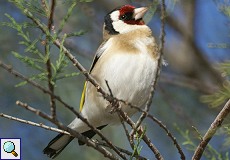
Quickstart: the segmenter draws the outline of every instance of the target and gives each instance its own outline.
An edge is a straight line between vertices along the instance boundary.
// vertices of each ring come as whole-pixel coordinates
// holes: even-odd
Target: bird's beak
[[[133,19],[134,18],[136,20],[142,19],[146,12],[147,12],[148,8],[146,7],[140,7],[142,8],[138,8],[134,9]]]

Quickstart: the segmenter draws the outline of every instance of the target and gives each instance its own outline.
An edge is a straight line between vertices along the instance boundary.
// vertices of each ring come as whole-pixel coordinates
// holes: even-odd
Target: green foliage
[[[218,89],[220,90],[210,95],[206,95],[201,97],[201,99],[204,103],[208,103],[209,105],[213,107],[217,107],[221,105],[225,102],[230,98],[230,82],[229,80],[225,80],[227,81],[223,84],[222,88]],[[230,61],[226,61],[228,62],[221,63],[218,67],[224,77],[228,78],[230,75]]]
[[[131,159],[135,158],[135,156],[140,155],[141,151],[143,146],[140,146],[140,144],[144,135],[145,135],[146,131],[146,127],[145,127],[141,135],[139,135],[136,131],[135,135],[136,141],[135,139],[136,142],[134,146],[133,153],[131,157],[130,156],[130,160],[133,160]]]
[[[201,141],[202,140],[202,136],[200,132],[194,126],[193,128],[195,132],[195,139],[191,138],[192,136],[189,130],[184,131],[180,129],[177,125],[174,125],[177,130],[182,136],[185,140],[185,141],[181,144],[186,146],[187,150],[191,151],[193,154],[197,147],[197,144],[194,142],[197,140]],[[207,159],[212,160],[229,160],[229,152],[223,153],[221,153],[215,149],[212,145],[208,144],[205,150],[204,155]]]
[[[219,5],[219,10],[225,15],[229,17],[230,17],[230,4],[229,0],[225,0],[224,2],[220,2]]]
[[[82,30],[62,35],[62,32],[65,25],[70,17],[73,10],[77,4],[77,1],[73,1],[73,2],[69,4],[70,6],[66,14],[60,22],[59,27],[55,27],[58,31],[51,30],[49,31],[47,26],[42,22],[48,20],[50,13],[49,1],[45,0],[26,0],[28,1],[20,0],[8,0],[13,3],[24,13],[29,12],[39,23],[45,27],[45,32],[48,33],[48,36],[43,33],[41,33],[35,36],[30,34],[30,30],[36,30],[36,23],[30,23],[26,22],[20,23],[16,21],[13,17],[8,14],[4,15],[10,20],[7,22],[1,22],[0,25],[1,26],[9,27],[17,31],[17,34],[22,40],[18,43],[25,48],[23,53],[21,53],[14,51],[12,53],[15,57],[32,69],[36,74],[29,75],[29,80],[38,80],[48,82],[48,74],[47,65],[48,59],[51,64],[52,77],[51,78],[51,82],[54,86],[57,81],[66,78],[74,77],[80,74],[75,72],[69,73],[67,68],[69,65],[69,61],[65,56],[62,47],[61,47],[59,54],[51,52],[56,48],[52,41],[59,39],[62,46],[67,38],[79,36],[83,35],[86,32]],[[18,87],[27,84],[27,82],[22,82],[16,85]],[[79,1],[82,2],[91,2],[89,1]],[[42,19],[46,16],[47,20]],[[45,50],[41,50],[42,47]]]
[[[217,107],[224,103],[225,102],[230,98],[230,84],[229,82],[225,84],[224,84],[222,88],[218,91],[217,92],[212,94],[213,95],[206,95],[201,97],[201,99],[204,103],[208,103],[209,105],[213,107]]]
[[[228,76],[230,77],[230,61],[227,61],[223,63],[220,63],[219,67],[221,72],[223,73],[221,74],[225,77],[229,77]]]
[[[48,17],[49,13],[43,8],[41,6],[41,0],[7,0],[10,2],[14,3],[15,5],[16,6],[21,10],[23,11],[25,9],[29,10],[31,13],[40,15],[44,17]],[[48,2],[45,0],[47,6],[48,6]]]

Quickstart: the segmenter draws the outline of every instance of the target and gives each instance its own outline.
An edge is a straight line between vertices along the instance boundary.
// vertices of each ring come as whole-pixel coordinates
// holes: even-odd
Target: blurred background
[[[168,66],[162,68],[160,79],[151,109],[151,114],[161,120],[175,136],[181,145],[188,159],[190,159],[193,153],[191,146],[183,145],[186,139],[178,130],[184,131],[189,130],[190,136],[196,145],[198,144],[198,137],[193,128],[194,125],[203,135],[222,107],[213,108],[209,106],[201,101],[201,96],[213,93],[223,84],[224,78],[218,70],[218,63],[230,60],[230,20],[228,16],[222,12],[223,5],[229,5],[229,0],[211,0],[207,1],[201,0],[166,0],[167,11],[166,28],[166,40],[164,54],[164,59],[168,62]],[[104,16],[110,11],[116,7],[126,4],[130,4],[137,7],[144,6],[152,6],[155,1],[145,0],[134,1],[128,0],[99,0],[88,3],[78,3],[64,28],[63,33],[69,33],[82,30],[87,32],[82,36],[73,38],[66,40],[65,45],[76,57],[85,68],[89,69],[94,55],[98,47],[102,41],[102,29]],[[14,86],[22,81],[14,77],[4,70],[0,68],[0,112],[28,120],[52,126],[54,125],[44,120],[17,106],[15,102],[20,100],[29,104],[34,107],[49,113],[49,97],[38,90],[28,85],[20,87]],[[21,138],[22,142],[22,160],[30,160],[50,159],[41,153],[43,149],[47,144],[57,133],[39,128],[0,118],[0,138]],[[13,68],[29,77],[36,73],[30,68],[12,55],[11,51],[16,51],[24,55],[25,48],[18,44],[21,40],[16,31],[4,26],[0,26],[0,60],[7,64],[12,65]],[[77,76],[58,81],[54,92],[61,97],[72,106],[78,110],[81,95],[85,78],[81,74]],[[173,144],[159,126],[147,119],[143,122],[147,127],[147,134],[165,158],[171,160],[181,159]],[[85,146],[79,147],[75,139],[59,156],[56,160],[69,159],[79,159],[94,160],[105,159],[102,155],[98,153],[94,150]],[[0,22],[10,21],[4,14],[7,13],[13,17],[17,22],[21,23],[26,21],[31,22],[14,5],[6,0],[0,0]],[[130,150],[125,134],[121,126],[113,126],[104,128],[103,133],[117,145]],[[145,18],[155,37],[159,43],[160,27],[160,12],[159,8],[152,8]],[[57,4],[54,16],[54,25],[59,26],[70,5],[62,0],[57,0]],[[224,135],[216,135],[210,142],[213,148],[224,154],[230,149],[223,145],[224,141]],[[65,124],[70,123],[74,117],[72,113],[59,104],[57,110],[59,119]],[[154,160],[154,154],[142,143],[143,147],[141,154]],[[40,32],[37,28],[32,30],[34,38],[39,37]],[[79,71],[70,64],[67,68],[69,72],[77,72]],[[59,52],[57,48],[53,47],[51,51],[54,54]],[[137,119],[138,114],[132,118]],[[209,158],[203,157],[204,160]]]

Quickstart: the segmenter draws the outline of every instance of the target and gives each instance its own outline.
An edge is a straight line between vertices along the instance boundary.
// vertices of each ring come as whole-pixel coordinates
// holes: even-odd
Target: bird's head
[[[148,9],[146,7],[136,8],[133,6],[129,5],[126,5],[122,6],[113,10],[105,16],[104,29],[105,32],[107,32],[107,34],[112,35],[127,33],[128,32],[134,30],[139,27],[145,25],[145,24],[142,18],[144,16]]]

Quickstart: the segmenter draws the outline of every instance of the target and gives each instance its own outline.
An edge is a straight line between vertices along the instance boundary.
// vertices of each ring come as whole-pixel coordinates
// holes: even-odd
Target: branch
[[[48,29],[51,30],[52,29],[53,21],[54,12],[56,3],[56,0],[52,0],[51,5],[50,13],[48,21]]]
[[[121,116],[118,114],[119,118],[120,116],[121,123],[125,132],[127,138],[132,149],[134,150],[134,149],[135,143],[134,145],[133,139],[130,135],[126,126],[125,125],[125,124]]]
[[[60,133],[67,134],[65,135],[70,135],[70,133],[66,131],[56,128],[48,126],[45,125],[41,123],[37,123],[30,121],[22,119],[8,115],[4,114],[5,113],[0,113],[0,115],[1,117],[16,121],[30,125],[42,128],[48,130]]]
[[[196,150],[192,158],[192,160],[199,160],[201,157],[207,145],[214,135],[219,127],[220,127],[224,120],[228,115],[230,112],[230,99],[229,99],[223,108],[219,113],[209,128],[208,131],[207,131],[202,139],[202,140],[196,149]]]
[[[116,146],[116,147],[119,151],[128,155],[130,156],[134,155],[133,154],[134,153],[127,150]],[[135,155],[133,156],[138,160],[146,160],[148,159],[139,155]],[[99,144],[104,146],[109,147],[108,144],[100,142],[98,142]]]
[[[56,119],[56,104],[54,96],[53,97],[54,91],[54,86],[52,71],[52,66],[50,58],[50,50],[49,37],[50,36],[46,35],[45,52],[48,59],[47,58],[46,64],[46,68],[48,73],[47,76],[48,85],[49,89],[52,94],[50,96],[50,108],[51,114],[53,119]],[[53,17],[55,8],[56,0],[52,0],[51,3],[51,8],[49,12],[48,23],[48,27],[49,33],[52,29],[53,21]]]

